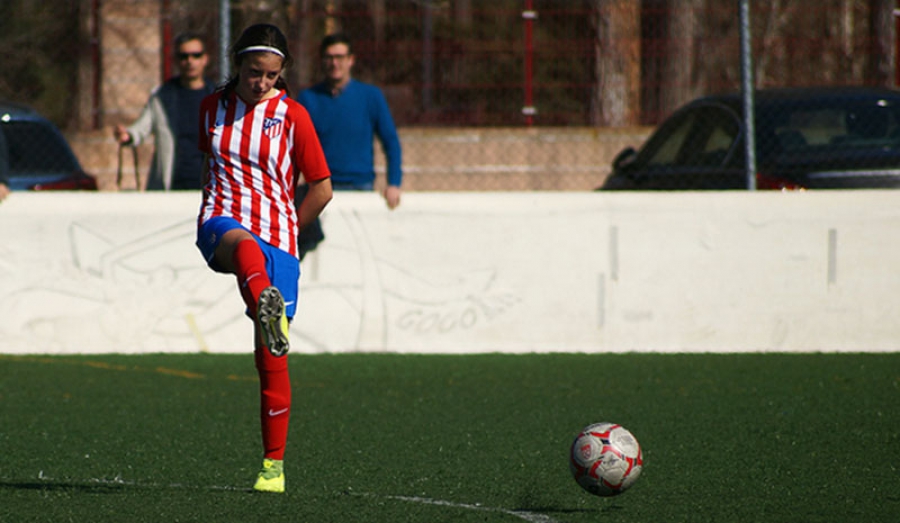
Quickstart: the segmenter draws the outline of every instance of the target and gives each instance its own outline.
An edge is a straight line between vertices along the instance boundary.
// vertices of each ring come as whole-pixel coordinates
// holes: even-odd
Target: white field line
[[[495,507],[489,507],[478,504],[461,503],[443,500],[413,496],[409,496],[387,495],[381,496],[374,494],[355,494],[367,497],[380,497],[385,499],[396,500],[414,503],[455,508],[487,512],[495,512],[513,516],[532,523],[557,523],[554,519],[547,515],[523,510],[512,510]]]
[[[357,493],[350,490],[349,494],[364,497],[379,497],[385,499],[430,505],[487,512],[496,512],[516,517],[530,523],[558,523],[554,519],[547,515],[524,510],[511,510],[498,507],[490,507],[477,504],[464,503],[414,496],[386,495],[378,495],[370,493]],[[112,479],[92,478],[78,481],[68,480],[59,480],[45,476],[42,469],[38,474],[37,479],[50,485],[57,484],[84,485],[125,486],[141,488],[193,489],[202,490],[252,492],[252,489],[244,487],[206,485],[208,486],[188,485],[173,483],[163,485],[152,483],[140,483],[133,481],[127,481],[118,476]]]

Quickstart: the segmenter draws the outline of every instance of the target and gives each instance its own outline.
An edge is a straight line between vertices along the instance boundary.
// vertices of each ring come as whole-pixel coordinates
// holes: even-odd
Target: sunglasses
[[[204,56],[205,52],[193,52],[189,53],[178,53],[178,56],[177,54],[179,60],[185,60],[189,58],[198,59]]]

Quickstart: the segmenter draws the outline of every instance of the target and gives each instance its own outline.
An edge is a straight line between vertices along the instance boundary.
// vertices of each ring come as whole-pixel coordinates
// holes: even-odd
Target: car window
[[[705,106],[689,110],[661,127],[647,147],[646,166],[651,167],[711,167],[722,166],[730,156],[740,131],[740,127],[736,115],[726,108],[714,106]]]
[[[838,137],[846,135],[844,120],[845,109],[838,107],[823,107],[787,106],[780,109],[777,124],[774,129],[777,144],[783,152],[796,152],[804,148],[808,147],[831,144]]]
[[[897,127],[894,110],[876,105],[864,106],[860,105],[847,108],[843,115],[843,134],[830,139],[832,143],[842,143],[852,146],[874,146],[887,145],[891,140],[891,131]]]
[[[53,172],[76,171],[77,167],[68,146],[59,134],[49,126],[39,122],[23,121],[4,122],[0,127],[4,135],[6,143],[6,159],[8,166],[8,174],[12,176],[42,176]]]
[[[658,166],[675,165],[681,150],[696,120],[696,113],[687,113],[670,121],[661,127],[647,147],[648,155],[646,162],[648,166]]]
[[[711,128],[709,135],[706,139],[702,148],[703,152],[707,154],[712,153],[727,152],[731,147],[737,135],[736,128],[731,128],[724,125]]]
[[[774,130],[782,152],[800,152],[806,149],[825,147],[865,147],[895,145],[900,137],[900,120],[898,120],[897,109],[889,106],[880,106],[876,102],[862,103],[846,103],[832,102],[829,107],[806,106],[782,107],[784,112]]]

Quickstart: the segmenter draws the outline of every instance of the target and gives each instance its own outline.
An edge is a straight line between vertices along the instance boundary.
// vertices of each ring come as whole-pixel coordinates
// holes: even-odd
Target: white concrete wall
[[[400,209],[390,213],[376,194],[338,193],[324,216],[327,241],[302,264],[300,309],[291,331],[294,352],[385,351],[426,353],[564,351],[900,351],[900,191],[861,191],[857,192],[624,194],[594,193],[406,193]],[[195,352],[250,352],[253,335],[232,277],[207,270],[193,244],[199,195],[134,193],[56,194],[15,193],[0,205],[0,353]]]

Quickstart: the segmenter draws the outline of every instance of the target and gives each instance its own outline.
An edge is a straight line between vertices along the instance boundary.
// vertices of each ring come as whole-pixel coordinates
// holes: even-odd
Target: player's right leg
[[[283,470],[283,460],[274,460],[265,458],[263,464],[253,488],[257,491],[264,492],[283,493],[285,490],[285,478]]]
[[[284,481],[283,459],[286,447],[291,409],[291,387],[288,366],[288,328],[290,320],[295,313],[298,295],[299,263],[298,258],[260,241],[260,247],[265,254],[267,262],[266,266],[272,285],[260,293],[257,313],[257,345],[255,355],[260,385],[260,409],[262,436],[264,451],[262,468],[258,474],[254,489],[266,492],[284,492]]]

